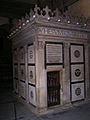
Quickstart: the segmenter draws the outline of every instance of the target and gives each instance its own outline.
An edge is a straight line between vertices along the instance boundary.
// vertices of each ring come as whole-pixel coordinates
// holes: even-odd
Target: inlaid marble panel
[[[17,49],[15,49],[13,55],[13,61],[14,63],[18,63],[18,53]]]
[[[71,62],[83,62],[84,61],[83,58],[83,46],[71,45]]]
[[[20,97],[21,95],[24,99],[25,97],[25,82],[20,81]]]
[[[18,93],[18,80],[14,79],[14,84],[15,92]]]
[[[81,81],[85,80],[84,79],[84,65],[82,64],[77,65],[79,64],[75,65],[71,65],[71,78],[72,82]]]
[[[47,44],[46,47],[46,57],[47,63],[62,63],[62,44]]]
[[[28,46],[28,63],[31,63],[29,64],[34,63],[35,63],[35,52],[34,45],[30,45],[32,46]]]
[[[25,80],[25,65],[20,65],[20,80]]]
[[[14,65],[14,78],[17,78],[18,80],[18,65]]]
[[[35,73],[36,75],[35,70],[35,66],[28,66],[28,73],[29,83],[34,84],[35,84],[35,75],[36,77]]]
[[[20,63],[25,63],[25,50],[23,46],[22,49],[21,47],[19,52],[21,53],[19,53]]]
[[[84,99],[84,83],[75,83],[77,84],[72,84],[72,101],[75,101]]]
[[[35,87],[34,87],[30,85],[29,86],[29,102],[34,105],[36,106],[36,92]]]

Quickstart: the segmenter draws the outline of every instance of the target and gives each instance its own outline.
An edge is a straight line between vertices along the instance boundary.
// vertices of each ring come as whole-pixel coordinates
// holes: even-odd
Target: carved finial
[[[71,17],[69,12],[67,10],[64,14],[66,21],[66,22],[70,23],[71,21]]]
[[[29,21],[29,16],[26,12],[25,19],[27,24]]]
[[[78,16],[76,18],[75,16],[75,21],[77,25],[81,24],[79,22],[80,20]]]
[[[29,20],[29,16],[26,12],[25,19],[28,20]]]
[[[40,11],[41,14],[41,17],[43,17],[43,11],[41,9],[41,13]]]
[[[58,17],[62,14],[61,13],[57,7],[56,10],[53,12],[55,12],[55,16]]]
[[[19,19],[19,26],[21,26],[22,22],[21,23],[21,19]]]
[[[25,18],[23,17],[22,16],[21,20],[23,27],[25,24]]]
[[[45,13],[45,17],[49,18],[47,17],[49,17],[49,12],[51,12],[51,11],[48,7],[47,5],[43,10],[44,10],[46,14]]]
[[[35,14],[35,16],[39,16],[38,11],[40,11],[40,9],[37,5],[36,3],[34,10]]]
[[[25,18],[23,16],[21,19],[22,23],[26,22],[25,21]]]
[[[34,14],[34,12],[31,8],[30,11],[29,15],[31,18]]]

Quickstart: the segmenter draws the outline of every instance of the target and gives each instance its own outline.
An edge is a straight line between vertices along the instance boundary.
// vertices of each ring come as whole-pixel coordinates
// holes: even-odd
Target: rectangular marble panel
[[[34,87],[30,85],[29,86],[29,102],[34,105],[36,106],[36,92],[35,87]]]
[[[25,82],[20,81],[20,97],[21,95],[24,99],[25,97]]]
[[[77,65],[79,64],[75,65],[77,64],[73,65],[71,65],[71,80],[72,82],[83,81],[84,79],[84,65],[82,64]]]
[[[25,65],[20,65],[20,80],[24,80],[25,82]]]
[[[35,66],[28,66],[28,73],[29,83],[34,84],[35,84],[35,77],[36,75],[35,70]]]
[[[30,45],[32,46],[28,46],[28,63],[33,64],[35,63],[35,52],[34,45]]]
[[[46,57],[47,63],[62,63],[62,44],[47,44],[46,47]]]
[[[14,78],[17,78],[18,80],[18,65],[14,65]]]
[[[18,63],[18,53],[17,49],[15,49],[13,55],[13,61],[14,63]]]
[[[18,93],[18,80],[14,79],[14,84],[15,92]]]
[[[84,61],[83,58],[83,46],[75,45],[71,45],[71,62],[83,62]]]
[[[24,47],[23,47],[19,49],[19,55],[20,63],[25,63],[25,51]]]
[[[76,101],[84,99],[84,83],[75,83],[77,84],[72,84],[72,101]]]

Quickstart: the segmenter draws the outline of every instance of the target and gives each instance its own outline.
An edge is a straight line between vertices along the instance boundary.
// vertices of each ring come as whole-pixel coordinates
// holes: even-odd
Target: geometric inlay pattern
[[[76,88],[75,93],[78,97],[81,93],[81,88]]]
[[[79,50],[75,50],[74,52],[74,56],[77,58],[81,57],[80,56],[80,51]]]
[[[75,76],[78,77],[82,74],[81,73],[80,69],[76,69],[75,72]]]

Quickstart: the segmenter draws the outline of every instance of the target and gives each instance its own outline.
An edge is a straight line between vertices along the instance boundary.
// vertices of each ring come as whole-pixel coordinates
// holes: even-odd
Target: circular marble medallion
[[[74,56],[77,58],[81,57],[80,56],[80,51],[79,50],[75,50],[74,52]]]
[[[30,79],[34,78],[33,77],[33,73],[34,72],[30,71]]]
[[[33,57],[33,51],[30,51],[30,59],[34,58]]]
[[[80,69],[76,69],[75,72],[75,76],[78,77],[82,74],[81,73]]]
[[[81,93],[81,88],[76,88],[75,93],[78,97]]]

